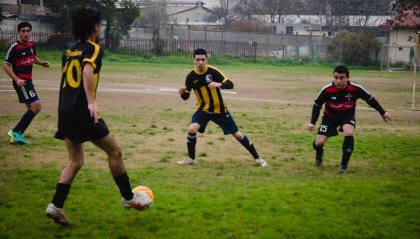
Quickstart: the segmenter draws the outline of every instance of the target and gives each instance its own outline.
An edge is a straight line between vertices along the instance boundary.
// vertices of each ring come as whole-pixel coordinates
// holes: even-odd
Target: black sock
[[[187,139],[187,145],[189,158],[194,159],[195,159],[195,152],[197,138],[196,140],[196,134],[193,134],[188,132]]]
[[[342,157],[341,166],[345,169],[347,169],[347,166],[354,148],[354,137],[352,136],[345,136],[342,149],[343,152]]]
[[[66,200],[70,190],[71,186],[70,184],[57,183],[56,187],[56,191],[51,202],[57,207],[59,208],[63,208],[65,200]]]
[[[259,156],[253,144],[247,137],[248,136],[242,135],[243,136],[239,139],[238,140],[252,155],[255,158],[253,159],[258,159],[259,157]]]
[[[323,146],[316,146],[315,141],[314,139],[313,146],[313,147],[316,151],[316,160],[318,160],[322,161],[323,155]]]
[[[124,173],[116,177],[114,177],[114,180],[118,187],[121,195],[121,196],[125,198],[123,199],[130,200],[132,199],[134,195],[132,191],[131,186],[129,179],[129,178],[126,172],[124,172]]]
[[[18,133],[23,134],[30,124],[33,119],[36,115],[32,110],[27,110],[15,127],[13,130],[13,132],[17,132]]]

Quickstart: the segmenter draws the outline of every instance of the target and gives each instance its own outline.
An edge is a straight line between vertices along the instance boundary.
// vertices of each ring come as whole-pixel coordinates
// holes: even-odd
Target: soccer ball
[[[136,196],[141,198],[141,204],[144,205],[148,205],[147,208],[148,208],[149,207],[153,205],[154,201],[154,195],[151,189],[146,186],[140,185],[136,187],[132,190],[132,191]],[[141,210],[147,209],[145,208],[141,208],[143,209],[138,209]]]

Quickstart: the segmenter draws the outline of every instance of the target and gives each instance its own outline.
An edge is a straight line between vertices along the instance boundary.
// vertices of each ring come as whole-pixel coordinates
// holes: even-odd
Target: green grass
[[[28,146],[9,145],[5,134],[0,135],[0,238],[390,238],[420,238],[420,141],[418,112],[393,111],[395,121],[384,124],[375,112],[359,111],[355,147],[347,174],[341,176],[337,172],[341,153],[342,135],[330,139],[325,148],[325,163],[319,168],[314,166],[314,152],[311,145],[315,134],[304,131],[311,110],[309,105],[243,102],[232,99],[227,102],[241,131],[245,132],[269,164],[267,168],[258,168],[244,148],[230,136],[224,136],[219,128],[210,123],[205,134],[198,136],[197,152],[199,163],[193,166],[179,166],[174,162],[186,157],[186,131],[193,109],[195,99],[186,106],[180,101],[174,106],[175,96],[163,96],[109,93],[102,92],[103,99],[112,97],[114,102],[101,105],[102,115],[118,142],[122,145],[124,160],[133,187],[140,184],[149,186],[154,192],[156,200],[152,208],[143,212],[122,209],[118,190],[108,169],[104,153],[89,143],[85,144],[85,165],[76,178],[64,208],[74,224],[72,228],[61,228],[44,216],[44,211],[53,196],[57,180],[67,158],[64,142],[52,138],[56,129],[56,102],[42,101],[46,108],[34,121],[26,134],[33,144]],[[252,75],[246,83],[252,82],[254,75],[266,74],[260,80],[266,82],[273,78],[274,84],[281,84],[283,80],[274,78],[279,74],[291,81],[316,76],[329,77],[332,68],[324,66],[273,66],[237,63],[223,66],[223,71],[235,74]],[[165,71],[163,77],[155,81],[171,81],[171,72],[181,67],[187,72],[190,66],[167,64],[107,62],[103,72],[110,75],[115,72],[131,72],[142,75],[151,72]],[[386,82],[390,79],[400,80],[406,73],[395,74],[372,71],[354,70],[354,74],[372,80],[379,78]],[[0,111],[0,131],[5,132],[22,116],[19,111]],[[307,94],[315,97],[320,86],[308,84],[291,91],[302,98]],[[398,82],[392,81],[390,88],[403,92]],[[0,101],[9,102],[7,95],[2,92]],[[57,94],[39,90],[42,95]],[[126,104],[135,100],[135,107]],[[257,81],[254,87],[263,86]],[[147,102],[143,102],[147,98],[154,98]],[[398,108],[396,103],[390,107]]]

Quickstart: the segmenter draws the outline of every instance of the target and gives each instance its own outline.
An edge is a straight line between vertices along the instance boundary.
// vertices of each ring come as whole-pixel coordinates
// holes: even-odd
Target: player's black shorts
[[[104,138],[110,133],[106,124],[104,120],[101,117],[98,121],[98,123],[94,123],[93,118],[72,119],[60,118],[59,116],[58,126],[58,130],[55,135],[55,138],[63,140],[67,138],[71,139],[74,142],[79,144],[88,141],[98,140]]]
[[[228,111],[228,113],[215,114],[213,113],[208,113],[200,111],[197,111],[193,114],[191,123],[197,123],[200,125],[200,129],[198,130],[200,133],[204,133],[206,127],[209,121],[213,121],[215,123],[220,127],[221,127],[225,135],[230,134],[236,133],[238,130],[238,128],[233,118]]]
[[[20,103],[31,104],[31,103],[36,101],[40,99],[39,98],[37,95],[36,91],[32,82],[32,80],[25,80],[25,86],[19,87],[15,81],[13,80],[12,79],[13,85],[18,96],[19,100]]]
[[[356,123],[355,116],[351,115],[344,117],[340,119],[335,119],[324,115],[320,126],[318,130],[318,134],[320,135],[324,135],[328,137],[330,137],[338,135],[338,133],[337,128],[340,127],[338,131],[342,131],[342,126],[345,124],[349,124],[353,126],[354,127],[356,127]]]

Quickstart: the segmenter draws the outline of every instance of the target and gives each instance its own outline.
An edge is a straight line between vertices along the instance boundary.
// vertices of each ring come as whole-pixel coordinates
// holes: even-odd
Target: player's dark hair
[[[78,9],[71,13],[72,25],[72,34],[76,41],[85,41],[91,34],[95,32],[95,26],[100,24],[100,20],[101,16],[100,12],[95,10],[89,9]]]
[[[336,72],[340,74],[341,74],[345,73],[347,78],[348,76],[349,78],[349,72],[348,68],[344,65],[340,65],[338,66],[334,69],[333,73]]]
[[[197,55],[205,55],[207,59],[207,53],[205,49],[201,48],[198,48],[194,50],[193,57],[195,57]]]
[[[17,31],[20,32],[21,29],[27,27],[29,27],[30,31],[32,30],[32,26],[29,22],[25,21],[24,22],[20,22],[17,27]]]

